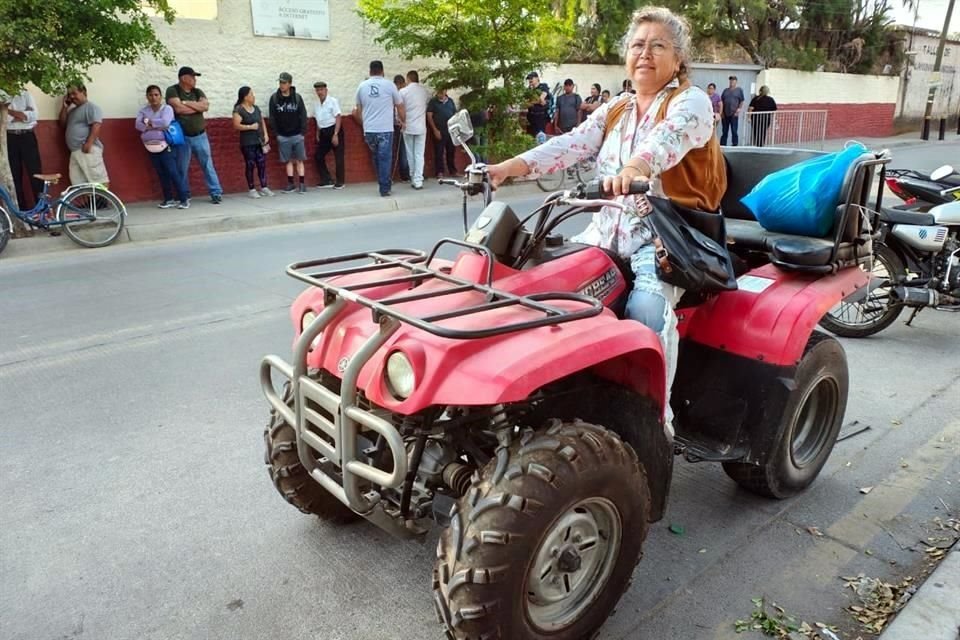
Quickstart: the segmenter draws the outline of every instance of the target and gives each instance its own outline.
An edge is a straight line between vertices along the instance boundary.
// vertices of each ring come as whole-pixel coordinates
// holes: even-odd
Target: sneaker
[[[189,209],[190,207],[190,201],[189,199],[179,203],[177,206],[178,209]]]
[[[162,201],[158,206],[158,208],[163,209],[167,209],[174,208],[177,203],[173,200]]]
[[[298,192],[299,194],[303,194],[307,193],[307,188],[305,183],[300,183]]]
[[[379,194],[382,196],[380,197],[388,197],[392,195],[393,194],[389,191],[387,192]]]
[[[222,203],[222,196],[218,195],[215,195],[211,196],[211,203],[215,205],[218,205]]]
[[[256,189],[250,189],[248,192],[248,196],[253,199],[258,199],[262,196],[261,195]]]
[[[335,188],[335,185],[331,182],[325,182],[327,183],[322,183],[317,186],[318,189],[326,189]]]
[[[294,193],[298,190],[297,189],[295,185],[291,183],[290,183],[280,192],[284,194],[289,194]]]
[[[423,185],[421,184],[414,184],[412,185],[411,185],[414,190],[421,190],[423,189]]]
[[[336,190],[340,190],[344,189],[344,186],[346,185],[340,184],[332,186],[334,187],[332,188]]]
[[[259,192],[261,196],[266,197],[274,197],[275,193],[267,187],[263,187]]]
[[[440,172],[438,172],[436,177],[437,177],[438,180],[443,179],[444,179],[445,176],[444,173]]]

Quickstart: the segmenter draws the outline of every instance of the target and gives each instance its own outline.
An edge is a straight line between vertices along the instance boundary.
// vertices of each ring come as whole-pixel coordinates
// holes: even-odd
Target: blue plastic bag
[[[182,127],[178,121],[174,120],[164,131],[164,136],[168,144],[172,146],[179,146],[185,144],[185,138]]]
[[[847,171],[853,162],[868,150],[862,144],[856,143],[839,152],[831,153],[809,159],[767,175],[741,201],[753,214],[763,228],[770,231],[806,236],[823,237],[831,232],[835,219],[835,210],[839,203],[840,193]]]

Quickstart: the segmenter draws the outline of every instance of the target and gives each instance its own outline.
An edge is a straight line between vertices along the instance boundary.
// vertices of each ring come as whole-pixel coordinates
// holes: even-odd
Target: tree
[[[568,62],[617,64],[620,62],[621,42],[632,14],[640,5],[637,0],[555,0],[555,9],[574,34],[569,45]]]
[[[428,82],[436,89],[464,89],[462,105],[474,112],[493,106],[493,115],[486,129],[497,134],[487,151],[495,157],[506,157],[530,146],[530,139],[524,135],[514,107],[524,104],[528,97],[524,79],[527,73],[548,62],[558,62],[562,57],[571,32],[553,11],[552,0],[379,0],[359,0],[359,14],[381,30],[375,40],[390,50],[398,51],[407,58],[425,58],[437,60],[437,65],[426,69]]]
[[[68,83],[90,79],[87,72],[91,66],[105,62],[133,65],[143,54],[150,54],[166,64],[173,64],[169,53],[156,36],[150,14],[155,13],[168,23],[173,23],[174,13],[166,0],[4,0],[0,5],[0,180],[16,202],[16,197],[7,153],[6,134],[7,109],[10,96],[16,96],[29,82],[48,94],[63,92]],[[18,219],[14,219],[18,236],[24,231]]]

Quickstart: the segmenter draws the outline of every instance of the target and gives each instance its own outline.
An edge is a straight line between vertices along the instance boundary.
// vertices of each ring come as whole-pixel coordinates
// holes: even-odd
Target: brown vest
[[[684,207],[711,212],[719,211],[721,199],[727,188],[726,166],[715,131],[704,147],[690,150],[676,166],[663,172],[660,177],[664,193],[674,201]],[[630,98],[615,102],[607,113],[605,125],[604,139],[622,117]],[[665,119],[670,102],[683,91],[691,86],[689,81],[685,80],[667,96],[661,105],[656,117],[656,123]]]

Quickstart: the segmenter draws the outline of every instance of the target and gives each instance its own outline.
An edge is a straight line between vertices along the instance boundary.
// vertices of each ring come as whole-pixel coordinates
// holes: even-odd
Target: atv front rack
[[[453,239],[443,239],[436,244],[429,255],[417,250],[392,249],[352,254],[292,264],[287,269],[288,275],[324,290],[326,306],[338,298],[370,308],[375,322],[380,322],[382,317],[389,317],[437,336],[452,339],[480,339],[592,317],[600,314],[604,307],[597,299],[586,295],[562,292],[539,293],[522,296],[493,288],[493,267],[495,259],[488,247]],[[487,259],[484,283],[473,282],[430,267],[442,245],[457,245],[482,255]],[[518,307],[542,313],[542,317],[478,329],[457,329],[437,324],[442,321],[510,307]],[[483,303],[422,317],[414,316],[394,308],[398,304],[446,296],[471,291],[483,293],[485,298]],[[407,293],[379,299],[364,296],[357,292],[376,287],[406,283],[416,287],[430,280],[440,280],[452,286],[419,293]],[[341,286],[327,281],[333,277],[363,273],[370,273],[395,268],[405,269],[409,274]],[[331,267],[365,259],[373,262],[358,266],[336,268],[320,271],[309,271],[321,267]],[[585,308],[574,310],[559,308],[548,303],[560,301],[580,303]]]
[[[442,239],[429,255],[416,250],[387,250],[359,253],[293,264],[286,270],[290,276],[324,290],[325,307],[302,332],[295,343],[292,365],[275,355],[264,356],[260,368],[261,388],[270,405],[296,432],[298,458],[311,477],[340,501],[381,528],[400,537],[419,537],[424,533],[411,522],[403,522],[384,508],[375,487],[399,489],[407,479],[408,461],[404,438],[382,410],[361,405],[358,384],[360,372],[403,323],[437,336],[454,339],[480,339],[597,316],[604,310],[602,304],[592,297],[570,293],[544,293],[521,296],[493,288],[493,254],[485,247],[456,240]],[[370,308],[378,328],[351,357],[342,359],[339,394],[307,375],[307,357],[315,339],[349,307],[351,302]],[[440,246],[447,244],[463,247],[487,257],[484,283],[473,282],[430,267]],[[442,321],[514,306],[537,312],[541,317],[477,329],[459,329],[437,324]],[[484,293],[484,302],[419,318],[396,309],[398,304],[474,291]],[[378,468],[358,443],[362,432],[375,433],[391,455],[392,470]],[[375,272],[399,268],[409,273],[368,282],[336,285],[328,280],[334,277]],[[414,291],[376,299],[357,293],[375,287],[408,282]],[[275,373],[290,380],[292,407],[277,391],[272,380]],[[451,286],[417,293],[416,287],[432,279],[444,282]],[[559,301],[579,303],[582,308],[571,310],[548,304]],[[357,266],[343,265],[363,260],[368,263]],[[330,463],[338,470],[331,474]]]

